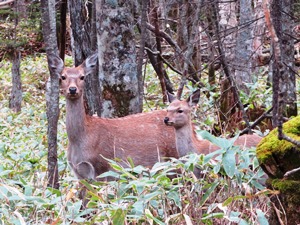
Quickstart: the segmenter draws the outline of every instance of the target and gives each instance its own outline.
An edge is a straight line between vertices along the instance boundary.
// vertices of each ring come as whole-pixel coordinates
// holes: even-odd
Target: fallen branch
[[[284,178],[286,178],[291,175],[299,171],[300,171],[300,167],[297,168],[289,171],[284,174]]]

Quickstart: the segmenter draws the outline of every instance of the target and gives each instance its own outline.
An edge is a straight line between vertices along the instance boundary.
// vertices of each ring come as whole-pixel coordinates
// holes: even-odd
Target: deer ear
[[[87,58],[83,63],[82,65],[85,71],[85,74],[88,75],[91,73],[92,73],[96,66],[98,61],[98,54],[97,52]]]
[[[192,93],[188,98],[186,101],[187,101],[190,106],[194,106],[198,104],[200,97],[200,89],[198,89]]]
[[[166,92],[168,99],[168,100],[170,103],[174,101],[176,98],[174,95],[167,91]]]
[[[55,54],[49,54],[47,55],[49,70],[50,70],[55,73],[60,74],[61,74],[62,71],[64,67],[64,63],[62,59]]]

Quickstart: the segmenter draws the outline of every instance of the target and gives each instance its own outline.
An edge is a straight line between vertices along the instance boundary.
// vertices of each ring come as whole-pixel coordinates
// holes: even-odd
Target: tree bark
[[[14,25],[13,38],[15,42],[15,47],[14,45],[12,51],[11,49],[10,57],[12,61],[12,70],[11,68],[12,76],[12,88],[9,103],[9,108],[16,112],[20,112],[21,110],[22,96],[22,87],[21,78],[20,65],[21,55],[18,40],[17,27],[21,18],[25,17],[26,13],[26,9],[24,6],[24,0],[17,0],[14,5],[13,9],[15,14],[14,19]]]
[[[85,1],[68,0],[68,4],[70,13],[71,29],[72,49],[73,57],[75,62],[75,66],[79,65],[89,56],[97,50],[96,18],[95,0],[85,2]],[[93,73],[86,77],[85,82],[84,101],[85,99],[86,112],[91,115],[96,114],[100,117],[102,110],[102,96],[101,98],[102,88],[99,82],[99,77],[96,69]]]
[[[235,59],[233,63],[235,74],[235,79],[238,90],[249,94],[249,88],[245,85],[252,83],[252,77],[253,61],[252,57],[253,53],[252,46],[252,36],[253,25],[252,27],[253,17],[252,2],[248,0],[240,0],[240,14],[238,30],[236,42]]]
[[[135,36],[133,28],[133,17],[130,11],[131,7],[129,2],[124,3],[123,1],[108,2],[103,0],[96,0],[97,35],[99,66],[99,78],[102,89],[102,110],[101,115],[104,117],[119,117],[140,112],[141,105],[139,94],[139,80],[137,72],[135,41]]]
[[[21,55],[20,51],[16,48],[17,49],[14,49],[11,57],[12,59],[12,70],[11,68],[12,74],[12,87],[10,99],[9,104],[9,108],[16,112],[20,112],[21,111],[22,95],[22,86],[20,68],[20,63]]]
[[[139,112],[142,112],[143,108],[144,85],[143,68],[145,49],[146,35],[147,31],[146,28],[147,16],[147,12],[149,1],[150,0],[143,0],[141,3],[141,14],[140,19],[141,17],[140,36],[140,41],[139,45],[140,45],[138,53],[138,56],[137,69],[139,84],[138,82],[139,94],[139,100],[140,104],[139,105],[140,107]]]
[[[46,97],[47,112],[48,126],[47,134],[48,138],[48,186],[58,189],[59,188],[58,177],[57,151],[57,128],[59,113],[59,74],[55,73],[49,66],[50,76],[47,84]],[[44,40],[46,48],[47,55],[52,54],[58,54],[58,50],[56,32],[56,27],[55,0],[41,0],[42,18],[43,24],[42,28]]]
[[[67,0],[61,0],[60,5],[60,21],[59,44],[59,48],[60,58],[64,61],[65,54],[66,40],[66,25],[67,7]]]
[[[292,10],[293,0],[286,0],[282,1],[278,0],[273,0],[271,6],[271,18],[274,25],[275,35],[276,37],[272,39],[277,43],[273,43],[273,48],[272,50],[274,55],[272,64],[273,78],[273,99],[274,109],[275,116],[273,113],[273,126],[275,127],[279,125],[283,121],[280,121],[280,117],[284,116],[289,117],[297,115],[296,96],[296,84],[294,64],[294,41],[290,35],[293,27]],[[277,107],[277,101],[279,105]]]

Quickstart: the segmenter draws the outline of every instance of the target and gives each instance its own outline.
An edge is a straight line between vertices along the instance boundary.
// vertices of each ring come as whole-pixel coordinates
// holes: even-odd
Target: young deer
[[[173,128],[166,129],[163,120],[166,115],[166,110],[160,110],[147,113],[142,113],[128,116],[121,118],[109,119],[86,115],[85,112],[83,98],[84,82],[85,76],[89,75],[96,65],[97,61],[97,55],[95,54],[86,59],[80,66],[73,68],[65,68],[62,60],[56,56],[50,56],[48,60],[51,69],[60,75],[61,83],[61,88],[66,98],[66,126],[69,143],[67,154],[68,161],[76,176],[80,179],[86,178],[95,180],[97,176],[110,169],[108,162],[103,157],[110,159],[118,158],[123,162],[130,156],[136,165],[142,165],[147,167],[151,167],[163,157],[178,157],[175,140],[175,133]]]
[[[182,101],[177,99],[172,95],[168,93],[168,97],[170,102],[171,103],[167,109],[167,114],[164,120],[165,124],[169,126],[173,126],[175,128],[176,142],[176,147],[178,151],[179,157],[181,157],[190,153],[199,153],[208,154],[220,148],[214,145],[210,142],[206,140],[199,140],[196,135],[193,125],[191,121],[191,110],[193,106],[197,105],[200,97],[200,90],[198,89],[189,96],[188,99]],[[256,135],[244,135],[239,137],[238,137],[234,144],[243,147],[255,147],[262,138]]]

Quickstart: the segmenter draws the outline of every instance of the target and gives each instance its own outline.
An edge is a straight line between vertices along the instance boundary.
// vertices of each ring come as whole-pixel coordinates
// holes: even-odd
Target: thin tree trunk
[[[158,11],[158,7],[155,6],[152,11],[152,15],[151,16],[155,29],[156,48],[160,55],[161,53],[162,55],[162,45],[161,43],[162,39],[159,34],[160,27],[158,26],[160,25],[159,20]],[[164,68],[163,62],[161,58],[159,57],[157,57],[157,67],[158,71],[157,75],[160,81],[161,89],[163,97],[163,102],[167,102],[167,98],[166,85],[164,73],[165,73]]]
[[[9,104],[9,108],[16,112],[20,112],[21,111],[22,95],[22,85],[21,81],[20,64],[21,53],[20,52],[18,49],[15,49],[12,54],[12,70],[11,68],[12,74],[12,87],[10,99]]]
[[[274,60],[272,68],[272,71],[277,71],[277,76],[274,72],[273,77],[273,89],[278,87],[278,96],[274,95],[273,100],[275,104],[279,97],[281,102],[277,103],[283,105],[276,107],[276,104],[274,107],[274,113],[273,124],[276,128],[282,121],[278,121],[278,117],[284,116],[289,117],[297,115],[296,94],[296,84],[294,64],[294,42],[290,35],[288,35],[292,33],[293,24],[292,15],[292,0],[278,1],[280,0],[273,0],[271,6],[271,14],[272,20],[278,41],[278,45],[279,51],[274,50]],[[280,115],[281,113],[277,110],[280,110],[284,115]],[[276,93],[275,89],[272,93]]]
[[[235,69],[235,79],[238,90],[243,91],[249,95],[249,89],[246,84],[252,83],[252,71],[253,65],[252,54],[253,56],[252,49],[252,32],[253,28],[251,24],[252,24],[253,17],[252,2],[248,0],[240,0],[240,12],[239,27],[236,40],[235,59],[233,65]]]
[[[18,46],[17,33],[17,29],[19,22],[23,15],[25,17],[26,8],[24,6],[24,0],[17,0],[13,8],[15,14],[14,23],[14,30],[13,37],[14,35],[15,46],[14,46],[11,54],[12,66],[11,73],[12,71],[12,88],[9,103],[9,108],[16,112],[21,112],[22,92],[21,74],[20,71],[20,62],[21,54]]]
[[[140,107],[139,112],[142,112],[143,108],[143,104],[144,86],[143,68],[144,54],[146,38],[146,34],[147,30],[146,31],[147,14],[147,10],[149,2],[148,0],[143,0],[141,4],[141,15],[140,38],[140,46],[138,54],[138,58],[137,69],[139,84],[138,83],[139,93],[139,97]]]
[[[49,80],[47,84],[46,97],[47,112],[48,126],[47,134],[48,138],[48,186],[58,189],[59,187],[58,179],[57,148],[57,128],[59,113],[59,75],[52,71],[49,66],[50,76]],[[58,54],[58,50],[56,32],[56,27],[55,0],[42,0],[41,3],[43,24],[42,29],[43,33],[44,41],[46,45],[46,49],[47,55],[52,54]]]
[[[64,61],[65,52],[66,42],[66,24],[67,6],[67,0],[61,0],[60,7],[60,27],[59,42],[59,46],[60,58]]]

